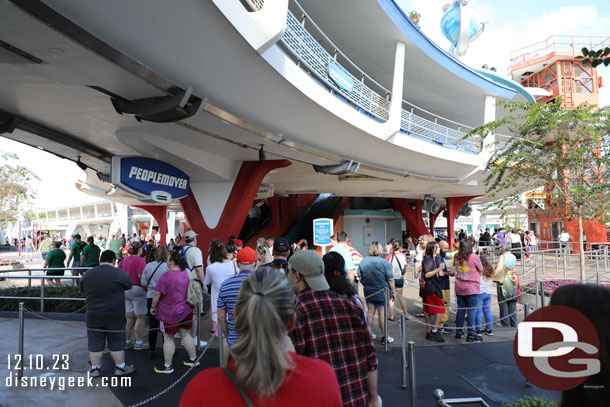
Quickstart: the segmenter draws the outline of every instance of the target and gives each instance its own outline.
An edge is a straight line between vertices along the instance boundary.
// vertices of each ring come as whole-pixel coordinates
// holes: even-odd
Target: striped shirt
[[[351,255],[352,262],[354,266],[354,269],[357,271],[360,264],[363,258],[363,256],[354,248],[350,246],[348,246],[348,250]]]
[[[342,395],[344,407],[359,407],[367,405],[368,389],[368,372],[377,370],[377,359],[372,339],[365,314],[361,303],[349,298],[343,297],[330,290],[316,291],[308,288],[297,294],[297,322],[290,335],[297,353],[304,356],[321,359],[329,362],[335,371]]]
[[[233,311],[237,301],[237,298],[242,282],[245,281],[251,272],[250,270],[242,270],[236,275],[225,280],[220,287],[217,303],[217,309],[226,309],[226,317],[228,329],[228,335],[227,342],[230,346],[237,340],[239,336],[235,330],[235,323]]]

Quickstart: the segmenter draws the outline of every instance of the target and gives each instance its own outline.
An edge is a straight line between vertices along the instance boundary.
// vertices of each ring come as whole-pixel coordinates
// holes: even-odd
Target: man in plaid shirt
[[[371,335],[362,305],[357,300],[343,297],[330,290],[324,275],[324,265],[321,258],[314,251],[302,250],[295,253],[290,259],[288,277],[297,292],[297,322],[290,335],[296,351],[300,355],[325,360],[333,366],[340,386],[344,407],[379,406],[377,387],[377,359]]]

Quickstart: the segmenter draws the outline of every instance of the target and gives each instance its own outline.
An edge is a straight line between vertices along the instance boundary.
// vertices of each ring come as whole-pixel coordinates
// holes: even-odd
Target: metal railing
[[[549,59],[551,54],[559,52],[565,53],[573,57],[582,55],[581,49],[584,47],[595,50],[600,49],[610,46],[610,36],[576,36],[554,35],[544,40],[511,52],[510,55],[510,66],[513,67],[529,62],[533,60],[547,56]]]
[[[388,121],[391,91],[384,87],[363,71],[342,52],[334,44],[312,20],[296,0],[290,0],[286,29],[279,43],[286,53],[295,60],[296,64],[305,70],[333,94],[349,104],[360,112],[380,122]],[[480,137],[464,137],[472,128],[440,116],[402,100],[402,106],[408,108],[401,111],[401,132],[445,147],[475,154],[479,153],[483,147]],[[349,83],[349,87],[339,86],[331,79],[328,70],[330,65],[336,65]]]
[[[444,392],[440,389],[436,389],[433,393],[436,403],[436,407],[451,407],[460,404],[478,404],[485,407],[490,407],[488,403],[480,397],[464,398],[460,398],[444,399]]]

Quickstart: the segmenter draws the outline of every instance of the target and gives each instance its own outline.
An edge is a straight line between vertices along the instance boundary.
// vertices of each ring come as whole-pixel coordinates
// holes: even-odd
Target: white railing
[[[391,92],[360,69],[344,54],[332,42],[312,20],[296,1],[291,0],[285,33],[280,41],[283,49],[305,70],[333,94],[349,104],[360,112],[382,123],[388,120]],[[464,137],[472,128],[434,114],[403,100],[402,104],[410,110],[401,109],[401,132],[445,147],[476,154],[482,150],[482,141],[477,137]],[[351,86],[339,87],[329,76],[329,64],[339,67]],[[301,15],[300,21],[294,14]],[[306,25],[311,28],[306,30]]]

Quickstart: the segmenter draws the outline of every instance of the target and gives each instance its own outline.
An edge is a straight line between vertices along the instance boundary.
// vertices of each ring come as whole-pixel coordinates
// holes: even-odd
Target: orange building
[[[610,37],[582,36],[551,36],[545,40],[511,52],[511,63],[510,67],[512,78],[524,86],[542,88],[551,94],[538,100],[539,103],[547,103],[559,97],[563,99],[563,108],[570,109],[584,103],[599,105],[599,88],[603,86],[602,77],[598,76],[597,69],[581,63],[577,57],[582,56],[582,47],[595,50],[610,46]],[[529,202],[528,206],[529,228],[536,231],[536,235],[543,241],[557,241],[564,227],[570,235],[575,251],[578,252],[578,220],[569,220],[564,216],[544,210],[547,204],[544,191],[535,191],[525,195]],[[592,221],[584,221],[583,227],[587,243],[607,242],[607,232],[605,224]]]

